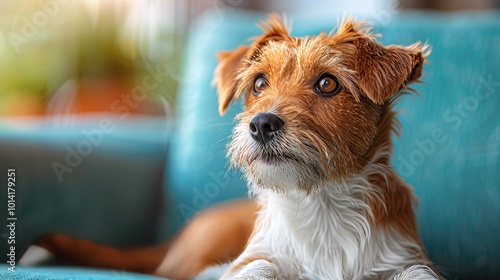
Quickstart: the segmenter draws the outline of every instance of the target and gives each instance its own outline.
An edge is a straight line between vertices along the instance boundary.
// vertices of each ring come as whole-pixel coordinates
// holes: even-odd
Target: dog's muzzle
[[[255,115],[250,122],[249,126],[251,135],[254,140],[262,144],[264,144],[272,140],[276,133],[282,129],[284,124],[283,120],[274,114],[270,113],[260,113]]]

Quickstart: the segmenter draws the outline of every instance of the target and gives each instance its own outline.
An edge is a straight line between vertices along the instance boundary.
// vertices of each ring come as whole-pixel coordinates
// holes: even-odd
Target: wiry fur
[[[241,47],[235,51],[223,53],[216,74],[221,115],[232,101],[244,96],[246,110],[239,115],[228,152],[232,167],[240,168],[248,179],[250,188],[261,207],[253,234],[245,251],[233,264],[226,276],[237,276],[238,271],[250,264],[244,271],[246,277],[257,271],[255,267],[260,267],[280,279],[386,279],[392,277],[400,270],[415,265],[430,265],[419,237],[413,207],[417,204],[412,191],[397,175],[390,166],[392,151],[391,135],[398,130],[391,104],[400,91],[419,79],[428,48],[417,43],[409,47],[393,46],[385,47],[377,43],[366,25],[349,19],[343,22],[335,34],[304,38],[291,38],[282,22],[274,15],[264,26],[264,34],[256,39],[252,45]],[[255,141],[249,134],[249,123],[254,116],[262,112],[276,114],[284,123],[283,129],[276,132],[272,140],[264,144]],[[324,97],[314,91],[314,83],[324,72],[334,75],[342,87],[336,96]],[[254,80],[260,75],[266,75],[268,83],[260,96],[251,95]]]

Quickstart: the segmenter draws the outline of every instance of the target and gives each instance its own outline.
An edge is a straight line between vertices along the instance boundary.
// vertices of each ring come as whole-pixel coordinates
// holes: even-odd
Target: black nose
[[[282,129],[284,122],[277,116],[271,113],[261,113],[254,116],[250,122],[250,133],[253,139],[260,143],[264,144],[271,140],[274,136],[276,132]]]

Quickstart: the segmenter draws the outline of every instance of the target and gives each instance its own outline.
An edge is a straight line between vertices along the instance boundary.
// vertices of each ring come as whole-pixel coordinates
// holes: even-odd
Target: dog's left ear
[[[397,46],[392,46],[384,47],[373,41],[369,40],[359,40],[354,44],[357,44],[358,54],[357,71],[359,79],[358,85],[365,94],[375,103],[382,104],[402,89],[406,89],[409,84],[418,80],[422,74],[422,68],[425,58],[422,52],[422,46],[418,43],[407,47]]]
[[[397,46],[393,45],[385,47],[375,41],[373,35],[370,35],[370,28],[367,28],[365,24],[350,20],[344,22],[335,36],[342,41],[349,44],[355,48],[354,52],[355,60],[354,65],[360,90],[375,103],[382,104],[402,89],[406,89],[409,84],[418,80],[422,74],[422,67],[429,52],[428,46],[417,43],[410,46]]]

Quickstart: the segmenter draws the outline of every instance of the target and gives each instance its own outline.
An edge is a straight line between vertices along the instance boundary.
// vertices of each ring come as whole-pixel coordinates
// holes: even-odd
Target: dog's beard
[[[297,138],[292,133],[280,131],[276,133],[272,140],[264,144],[259,143],[252,139],[248,127],[247,123],[242,122],[234,127],[231,141],[228,151],[232,168],[238,168],[242,171],[252,187],[258,189],[271,189],[278,192],[286,192],[292,190],[297,190],[307,192],[307,193],[316,188],[325,182],[326,178],[321,153],[313,144],[309,144],[305,141]]]

